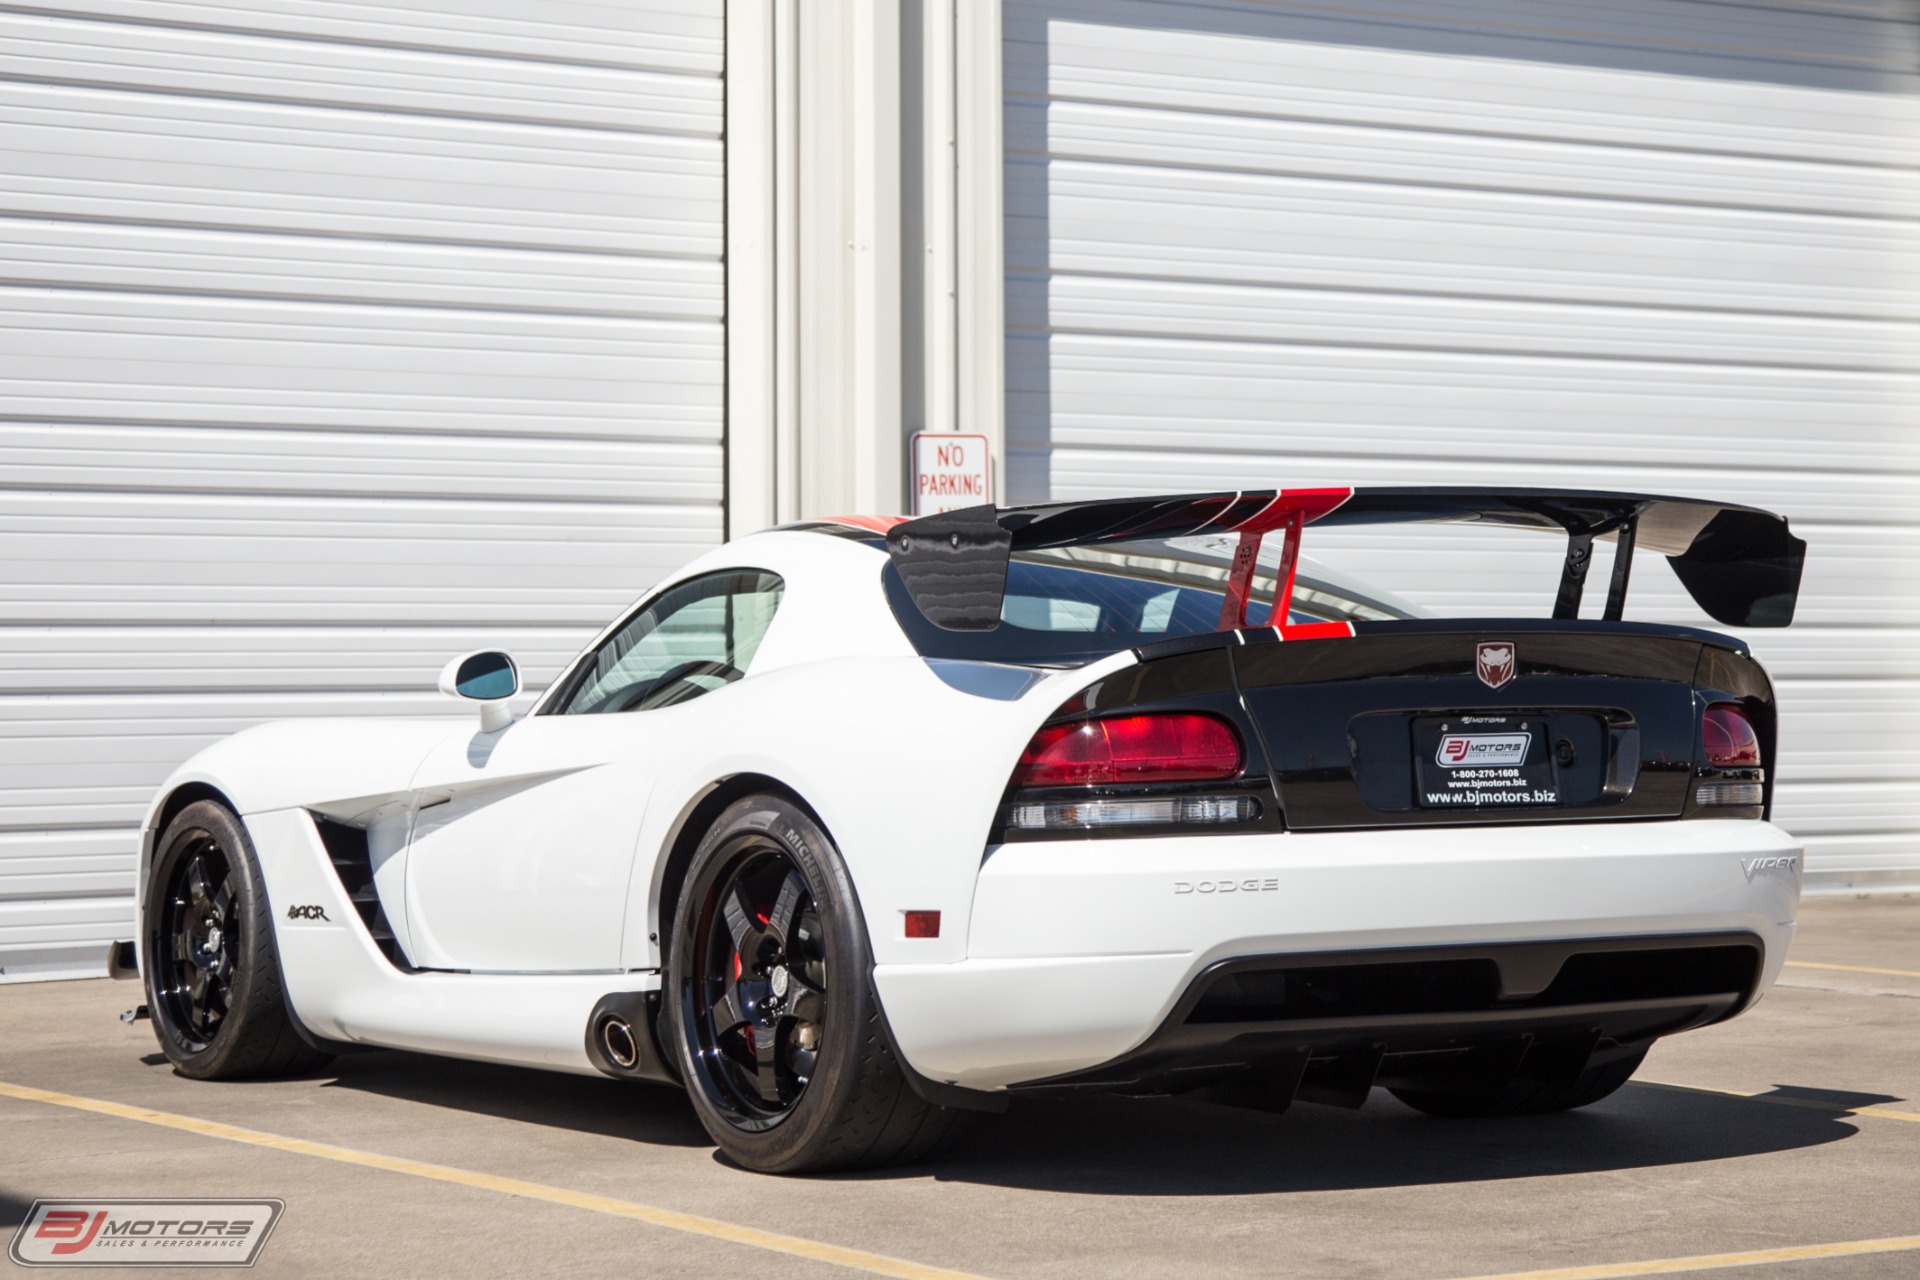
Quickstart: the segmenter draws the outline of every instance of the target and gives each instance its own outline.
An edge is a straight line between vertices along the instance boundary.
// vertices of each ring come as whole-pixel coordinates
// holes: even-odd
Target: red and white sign
[[[912,437],[913,483],[912,512],[915,517],[992,503],[989,441],[985,435],[936,432],[922,432]]]

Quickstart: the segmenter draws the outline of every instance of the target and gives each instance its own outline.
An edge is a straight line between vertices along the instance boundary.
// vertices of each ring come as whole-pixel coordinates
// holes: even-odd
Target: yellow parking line
[[[1625,1263],[1551,1269],[1475,1277],[1471,1280],[1621,1280],[1627,1278],[1861,1255],[1920,1250],[1920,1236],[1907,1236],[1654,1260]]]
[[[1809,1099],[1750,1092],[1668,1084],[1650,1081],[1634,1080],[1633,1085],[1658,1090],[1738,1098],[1758,1102],[1840,1114],[1857,1115],[1920,1123],[1920,1113],[1869,1106],[1852,1107],[1841,1104]]]
[[[982,1280],[969,1274],[627,1201],[520,1180],[278,1135],[171,1113],[8,1083],[0,1080],[0,1096],[63,1107],[251,1145],[541,1201],[636,1220],[664,1228],[903,1280]]]
[[[1798,962],[1789,960],[1784,962],[1786,967],[1829,970],[1875,975],[1920,978],[1920,971],[1810,962]]]

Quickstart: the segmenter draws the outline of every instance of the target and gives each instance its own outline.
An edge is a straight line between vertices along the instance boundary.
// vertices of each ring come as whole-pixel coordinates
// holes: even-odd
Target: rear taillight
[[[1700,808],[1728,808],[1757,809],[1765,804],[1765,787],[1760,741],[1752,722],[1741,708],[1730,704],[1716,704],[1707,708],[1702,717],[1702,765],[1693,798]]]
[[[1239,774],[1244,758],[1240,739],[1231,725],[1214,716],[1195,713],[1155,713],[1092,720],[1042,727],[1022,754],[1013,779],[1016,788],[1226,780]]]
[[[1193,794],[1191,784],[1238,780],[1245,763],[1245,751],[1237,729],[1217,715],[1192,712],[1155,712],[1078,721],[1042,727],[1022,754],[1011,783],[1016,794],[1005,816],[1009,831],[1040,833],[1180,827],[1194,829],[1256,821],[1263,811],[1258,799],[1246,794]],[[1044,794],[1044,789],[1109,787],[1124,793],[1068,798]]]
[[[1702,735],[1705,763],[1712,768],[1756,768],[1761,766],[1760,744],[1756,731],[1744,712],[1732,705],[1718,704],[1708,708],[1703,716]]]

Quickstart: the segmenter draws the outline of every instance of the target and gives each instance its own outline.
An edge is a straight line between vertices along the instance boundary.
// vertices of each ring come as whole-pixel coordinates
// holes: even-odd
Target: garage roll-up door
[[[1900,0],[1841,6],[1772,0],[1749,3],[1408,0],[1366,5],[1010,0],[1005,26],[1009,493],[1022,499],[1284,484],[1512,483],[1637,489],[1750,501],[1788,514],[1813,545],[1797,627],[1749,637],[1775,674],[1786,709],[1778,820],[1807,841],[1812,885],[1920,885],[1920,123],[1916,5]],[[1543,613],[1557,574],[1557,547],[1426,535],[1309,544],[1448,615]],[[1629,617],[1701,622],[1658,565],[1639,571]]]
[[[217,6],[192,0],[55,2],[0,14],[0,969],[9,978],[99,969],[105,941],[130,935],[135,827],[156,785],[180,759],[215,737],[264,718],[317,714],[447,713],[432,680],[447,656],[483,644],[510,647],[537,688],[594,628],[666,570],[720,539],[722,487],[722,0],[484,5],[405,0],[374,6],[319,0]]]

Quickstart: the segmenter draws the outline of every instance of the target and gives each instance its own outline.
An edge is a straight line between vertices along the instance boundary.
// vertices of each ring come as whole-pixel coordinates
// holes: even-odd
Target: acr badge
[[[1513,681],[1517,670],[1514,644],[1509,641],[1484,641],[1477,644],[1475,670],[1480,680],[1490,688],[1498,689]]]

